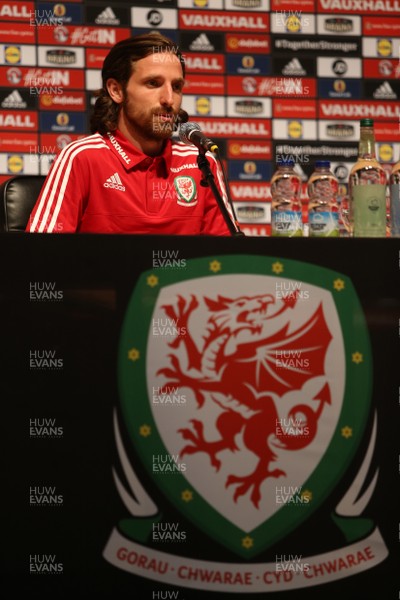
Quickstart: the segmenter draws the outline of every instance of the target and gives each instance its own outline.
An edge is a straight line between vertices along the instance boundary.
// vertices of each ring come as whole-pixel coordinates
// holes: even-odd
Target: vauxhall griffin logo
[[[177,586],[224,592],[259,593],[312,586],[352,575],[376,565],[388,555],[377,524],[362,517],[376,485],[364,486],[365,473],[377,467],[371,466],[376,433],[371,405],[371,352],[362,310],[350,280],[341,274],[309,264],[288,260],[243,255],[203,258],[187,261],[187,269],[142,273],[127,310],[120,343],[119,364],[120,408],[116,411],[114,425],[119,462],[114,471],[115,486],[121,499],[121,513],[104,551],[105,560],[130,573]],[[152,539],[153,523],[170,522],[168,505],[180,512],[183,531],[189,523],[203,542],[196,545],[196,559],[186,554],[182,544],[169,553],[161,552]],[[308,568],[281,577],[274,565],[273,545],[299,529]],[[152,401],[155,390],[172,390],[185,396],[185,404],[171,409]],[[185,335],[152,336],[152,322],[170,318]],[[154,486],[150,496],[135,471],[138,458]],[[324,536],[323,527],[336,527],[343,547],[329,547],[330,535]],[[368,451],[348,473],[362,440],[367,440]],[[313,516],[318,509],[318,547],[312,548]],[[153,464],[172,464],[173,474],[160,474]],[[214,563],[210,558],[210,539],[217,548]],[[335,507],[325,505],[327,497],[337,497]],[[232,551],[239,559],[232,563]]]

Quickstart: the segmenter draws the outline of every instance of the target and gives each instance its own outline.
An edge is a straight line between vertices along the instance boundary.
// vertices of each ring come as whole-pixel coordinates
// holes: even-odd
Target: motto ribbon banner
[[[220,563],[190,559],[157,551],[130,541],[121,535],[117,530],[113,531],[104,552],[104,558],[113,565],[130,573],[157,581],[192,588],[212,591],[250,593],[281,591],[303,588],[327,583],[362,572],[375,566],[384,560],[388,553],[384,542],[377,527],[368,537],[361,541],[331,552],[311,557],[302,557],[300,563],[294,560],[285,564],[269,563],[246,564],[236,563]]]

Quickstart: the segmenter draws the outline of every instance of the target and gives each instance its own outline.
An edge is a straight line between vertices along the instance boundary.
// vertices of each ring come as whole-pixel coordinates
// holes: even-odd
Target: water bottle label
[[[390,190],[390,212],[391,232],[391,236],[396,237],[400,237],[400,184],[392,184]]]
[[[290,237],[299,237],[303,235],[302,215],[301,211],[272,211],[271,223],[273,236]]]
[[[369,185],[358,185],[353,188],[354,228],[354,237],[386,237],[386,186],[382,184],[371,184]]]
[[[309,233],[310,237],[339,237],[339,215],[336,213],[326,211],[316,212],[311,211],[309,214]]]

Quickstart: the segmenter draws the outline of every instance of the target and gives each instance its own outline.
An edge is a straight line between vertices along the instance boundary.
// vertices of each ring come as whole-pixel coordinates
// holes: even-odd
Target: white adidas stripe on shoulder
[[[172,154],[176,156],[193,156],[198,155],[198,149],[193,145],[189,145],[182,143],[172,144]]]
[[[197,147],[185,144],[186,143],[178,142],[172,145],[172,154],[175,156],[185,157],[189,156],[193,156],[197,157],[199,153]],[[207,156],[212,159],[216,164],[217,162],[216,156],[211,152],[207,152]]]
[[[41,221],[38,231],[41,232],[45,230],[48,217],[57,193],[58,195],[57,202],[52,219],[47,230],[51,232],[55,225],[61,207],[73,162],[74,159],[82,150],[96,148],[109,150],[109,148],[100,134],[93,134],[93,135],[74,141],[67,145],[59,154],[50,172],[41,196],[41,200],[30,228],[31,233],[35,231],[39,221]]]
[[[178,156],[197,156],[199,151],[195,145],[192,145],[186,144],[182,142],[177,142],[172,145],[172,154]],[[209,154],[210,155],[215,159],[215,157],[210,151]]]
[[[195,149],[197,148],[193,145],[187,144],[183,142],[179,141],[174,141],[172,144],[172,151],[186,149]]]
[[[199,153],[197,149],[193,150],[191,150],[174,152],[172,156],[179,157],[198,156]]]

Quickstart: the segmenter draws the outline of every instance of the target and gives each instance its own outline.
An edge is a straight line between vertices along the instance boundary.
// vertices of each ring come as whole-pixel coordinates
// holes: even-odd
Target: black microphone
[[[189,121],[189,116],[187,112],[183,109],[182,108],[178,110],[177,121],[179,125],[180,125]]]
[[[180,126],[184,123],[185,123],[189,120],[189,116],[187,112],[183,109],[179,109],[179,110],[174,123],[174,132],[176,135],[178,131]]]
[[[180,125],[179,130],[179,136],[181,141],[187,144],[194,144],[198,148],[202,150],[216,152],[219,150],[217,144],[203,134],[200,127],[198,123],[192,122],[188,122]]]

